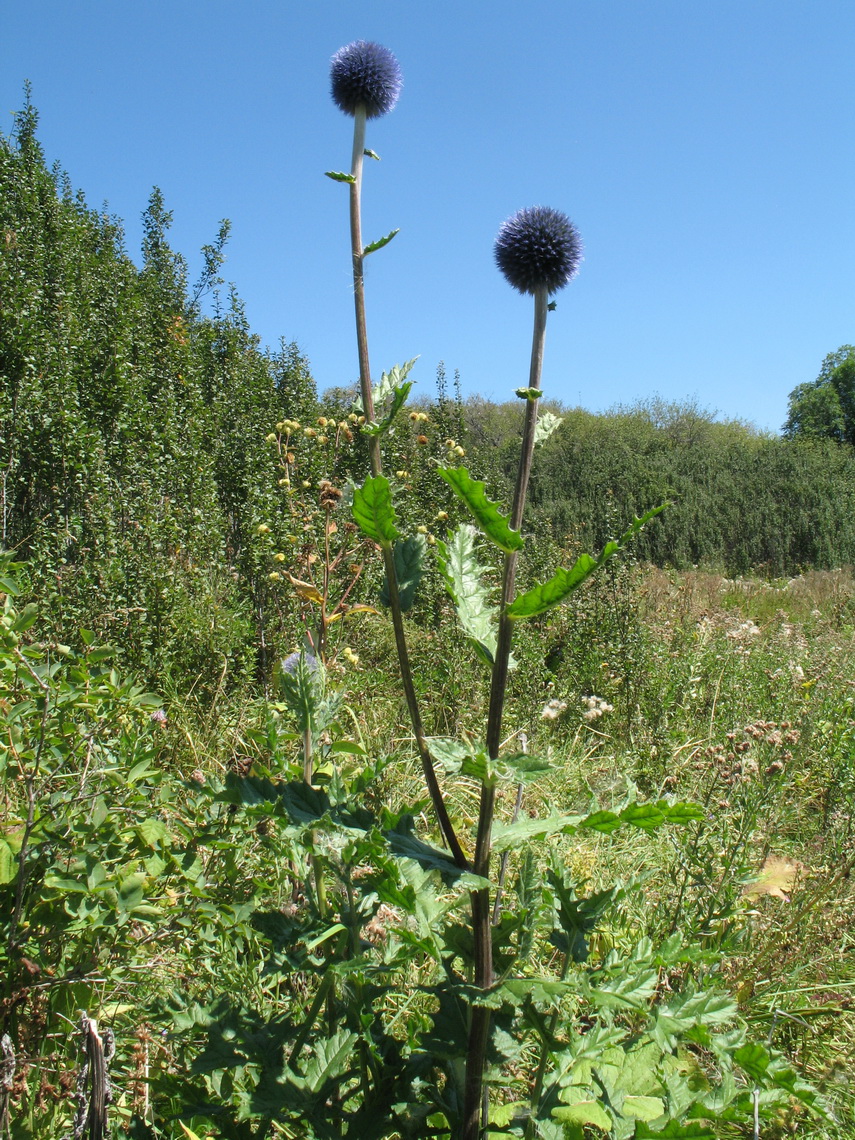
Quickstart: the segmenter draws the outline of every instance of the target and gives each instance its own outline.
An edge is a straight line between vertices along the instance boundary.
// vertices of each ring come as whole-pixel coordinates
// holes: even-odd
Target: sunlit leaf
[[[570,569],[560,569],[546,582],[535,586],[515,598],[506,611],[509,617],[517,619],[534,617],[560,604],[585,582],[592,573],[602,566],[637,534],[647,522],[660,513],[667,504],[663,504],[635,520],[619,539],[608,543],[597,558],[582,553]]]
[[[11,883],[17,877],[18,869],[18,862],[10,846],[2,839],[0,839],[0,885]]]
[[[323,596],[316,586],[310,583],[301,580],[286,572],[286,576],[298,595],[305,600],[318,604],[323,604]]]
[[[380,475],[367,478],[361,487],[355,487],[353,498],[353,512],[354,520],[366,536],[380,544],[389,544],[395,541],[398,537],[390,484],[385,476]]]
[[[611,1132],[613,1124],[613,1119],[589,1091],[575,1086],[568,1086],[559,1093],[560,1099],[565,1102],[569,1100],[572,1104],[566,1104],[552,1109],[552,1116],[558,1120],[597,1127],[605,1132]]]
[[[535,426],[535,433],[534,438],[535,446],[544,444],[563,422],[562,418],[549,411],[542,411]]]
[[[790,901],[790,893],[798,880],[804,876],[806,869],[803,864],[770,854],[765,860],[756,880],[746,885],[743,890],[743,895],[750,900],[766,895],[786,901]]]
[[[413,384],[410,380],[393,390],[392,400],[388,410],[380,422],[365,423],[360,430],[364,435],[373,436],[385,434],[391,427],[399,411],[406,401]]]
[[[364,247],[362,256],[366,256],[382,248],[390,242],[400,232],[398,227],[386,235]]]
[[[450,537],[447,543],[437,541],[437,560],[447,591],[453,600],[462,629],[476,649],[482,659],[488,664],[492,664],[495,654],[497,637],[495,623],[497,608],[490,601],[488,591],[483,582],[484,569],[478,561],[476,553],[477,530],[469,524],[461,524]]]
[[[511,529],[508,518],[500,512],[498,505],[487,498],[484,482],[473,480],[465,467],[438,468],[438,474],[447,482],[454,492],[469,509],[484,534],[501,549],[507,553],[513,553],[523,548],[524,541],[519,531]]]
[[[693,1122],[679,1123],[675,1121],[669,1121],[660,1129],[654,1130],[648,1127],[646,1123],[638,1120],[634,1134],[635,1140],[716,1140],[717,1134],[711,1127],[700,1122]]]
[[[334,181],[354,184],[356,181],[355,177],[351,174],[343,172],[328,171],[324,174]]]
[[[621,1108],[622,1115],[642,1121],[651,1121],[664,1114],[665,1110],[664,1102],[658,1097],[628,1094],[624,1099]]]
[[[418,360],[417,356],[400,365],[395,365],[387,372],[382,373],[380,379],[372,388],[372,398],[375,409],[375,415],[380,411],[385,412],[396,391],[402,387],[408,375]],[[360,411],[364,411],[358,399],[356,405]]]

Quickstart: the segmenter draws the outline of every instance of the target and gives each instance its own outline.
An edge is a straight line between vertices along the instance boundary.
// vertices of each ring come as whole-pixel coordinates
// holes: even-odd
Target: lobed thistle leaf
[[[455,468],[439,468],[437,472],[449,485],[457,496],[469,509],[479,524],[483,533],[502,550],[506,553],[513,553],[523,548],[524,541],[520,532],[510,527],[509,518],[501,514],[497,504],[487,498],[485,491],[485,482],[471,479],[467,469],[463,466]]]
[[[494,252],[497,265],[510,284],[520,292],[533,294],[541,287],[551,293],[563,288],[577,272],[582,253],[581,240],[578,232],[566,215],[550,208],[537,206],[521,210],[502,224],[496,240]]]
[[[379,44],[360,40],[343,47],[331,59],[331,92],[333,100],[343,112],[354,116],[360,107],[364,107],[367,118],[378,117],[392,110],[396,103],[402,87],[402,74],[397,59],[388,49]]]

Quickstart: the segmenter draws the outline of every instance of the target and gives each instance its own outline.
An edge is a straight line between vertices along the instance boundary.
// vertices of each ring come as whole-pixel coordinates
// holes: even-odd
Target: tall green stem
[[[505,555],[496,653],[492,673],[486,743],[491,760],[498,758],[502,731],[502,718],[507,684],[513,625],[506,612],[514,597],[517,553]],[[462,1140],[478,1140],[482,1123],[482,1096],[485,1062],[490,1030],[490,1010],[484,1006],[472,1007],[468,1044]],[[474,945],[475,985],[487,990],[493,983],[491,912],[488,887],[472,893],[471,902]],[[513,530],[521,528],[533,456],[539,399],[531,398],[527,400],[521,450],[510,523]],[[495,802],[495,787],[482,785],[473,872],[485,878],[489,878],[492,828]],[[539,390],[543,359],[548,301],[547,288],[541,287],[535,293],[534,326],[529,381],[529,388]]]
[[[393,549],[391,543],[383,543],[381,548],[389,595],[389,606],[392,618],[403,688],[426,783],[441,830],[456,863],[462,868],[468,868],[469,862],[454,830],[436,775],[423,727],[409,656],[400,603]],[[361,190],[365,143],[366,113],[361,106],[354,115],[354,136],[351,171],[350,196],[350,220],[356,328],[360,374],[360,388],[363,411],[368,423],[375,419],[366,323],[363,264],[364,260],[361,226]],[[370,436],[369,441],[371,473],[375,477],[382,473],[382,459],[379,436]]]

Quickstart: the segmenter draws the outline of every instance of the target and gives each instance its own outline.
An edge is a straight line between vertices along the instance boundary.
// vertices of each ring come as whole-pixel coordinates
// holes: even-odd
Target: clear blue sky
[[[586,254],[579,276],[561,295],[548,330],[544,386],[549,395],[596,410],[658,394],[671,401],[694,397],[703,406],[777,431],[786,416],[788,394],[797,383],[815,378],[825,354],[855,339],[855,73],[855,4],[850,0],[392,0],[194,0],[4,0],[0,14],[0,127],[8,134],[29,78],[48,161],[58,160],[95,208],[104,203],[125,222],[128,252],[138,258],[141,213],[155,184],[174,213],[173,243],[199,272],[199,246],[212,240],[223,216],[233,223],[225,274],[245,301],[249,323],[267,345],[294,338],[309,357],[319,388],[352,382],[356,374],[345,189],[322,176],[349,163],[352,124],[328,98],[328,58],[353,38],[378,40],[398,55],[405,86],[396,110],[369,125],[368,143],[383,159],[367,171],[364,202],[366,241],[401,226],[398,238],[366,263],[373,372],[419,354],[418,387],[431,395],[437,361],[461,372],[464,390],[503,400],[526,380],[532,303],[511,291],[492,264],[492,246],[499,223],[520,207],[542,203],[567,212],[582,233]]]

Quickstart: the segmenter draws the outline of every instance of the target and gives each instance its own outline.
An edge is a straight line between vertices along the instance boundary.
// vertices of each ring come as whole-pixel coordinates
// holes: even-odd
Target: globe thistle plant
[[[548,293],[553,293],[564,287],[576,274],[582,253],[580,237],[572,222],[562,213],[551,208],[538,206],[521,210],[508,219],[501,227],[495,243],[495,258],[499,268],[509,283],[521,293],[534,294],[540,288],[545,288]]]
[[[349,183],[351,248],[361,404],[366,425],[374,425],[375,415],[368,346],[364,280],[364,260],[367,255],[388,243],[398,230],[363,248],[361,224],[361,188],[365,154],[378,157],[365,149],[366,121],[390,111],[397,101],[402,85],[401,71],[395,56],[382,45],[364,41],[356,41],[339,50],[333,57],[331,67],[331,94],[336,106],[354,118],[352,160],[350,174],[330,173],[331,178]],[[458,865],[464,869],[469,863],[454,829],[438,782],[421,717],[404,629],[395,559],[391,542],[380,542],[403,687],[426,782],[442,832]],[[379,433],[375,430],[368,437],[371,478],[381,480],[383,467]]]
[[[495,246],[495,260],[509,283],[521,293],[534,294],[534,327],[528,387],[519,389],[517,394],[527,401],[515,490],[509,525],[512,531],[520,532],[533,458],[538,411],[549,293],[564,287],[575,274],[582,253],[578,232],[564,214],[542,206],[519,211],[502,225]],[[509,609],[514,598],[518,552],[505,553],[495,655],[493,661],[486,735],[487,753],[492,760],[499,757],[513,630]],[[486,1004],[472,1007],[469,1033],[462,1140],[476,1140],[487,1117],[484,1104],[484,1080],[491,1014]],[[488,888],[472,892],[472,912],[475,984],[486,991],[494,984],[492,922]],[[489,879],[496,785],[482,784],[473,868],[475,874]]]
[[[376,118],[394,109],[402,87],[402,74],[397,60],[390,50],[377,43],[359,40],[340,49],[333,57],[331,63],[331,92],[333,100],[343,112],[355,116],[360,108],[364,108],[367,118]]]

